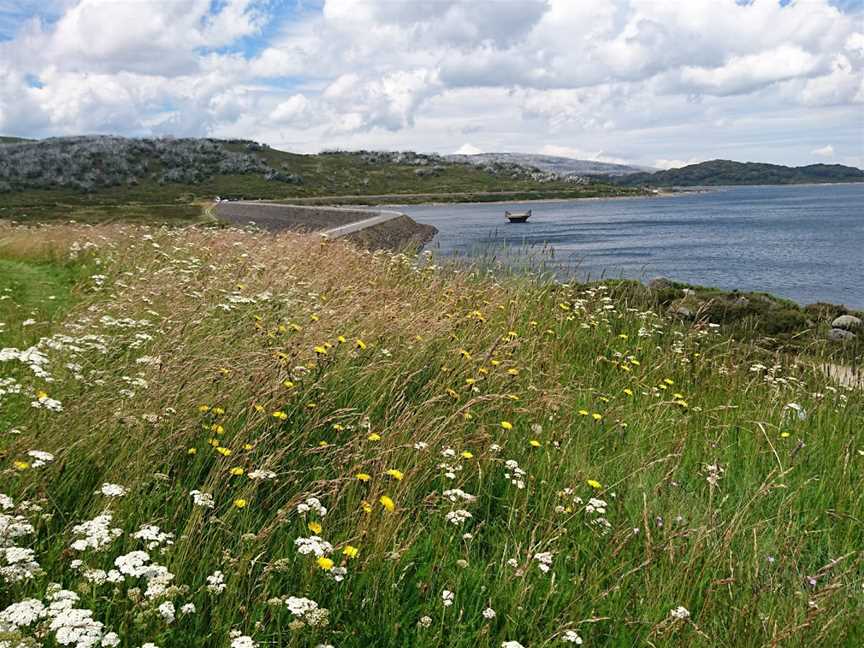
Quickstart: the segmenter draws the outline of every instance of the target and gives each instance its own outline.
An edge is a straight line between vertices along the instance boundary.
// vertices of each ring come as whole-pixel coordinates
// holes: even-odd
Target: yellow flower
[[[346,428],[344,426],[338,423],[336,423],[332,425],[332,429],[338,431],[342,431]]]
[[[592,418],[596,421],[600,421],[603,418],[602,415],[596,412],[592,414]]]
[[[675,384],[673,380],[668,378],[667,378],[663,380],[667,385],[671,385],[670,386]]]
[[[513,425],[509,421],[503,420],[505,421],[501,421],[500,425],[502,429],[508,430],[508,431],[513,429]]]
[[[327,355],[327,349],[323,346],[318,345],[320,346],[315,346],[314,349],[315,353],[321,355]]]
[[[460,349],[459,352],[461,356],[465,359],[471,359],[471,353],[464,349]]]
[[[290,389],[294,388],[295,384],[290,380],[286,380],[282,383],[285,388]]]
[[[790,435],[790,433],[788,432],[782,432],[780,435],[781,438],[788,438]]]
[[[602,488],[602,484],[599,482],[593,479],[589,479],[585,482],[593,488],[598,490]]]
[[[211,427],[211,431],[217,434],[224,434],[224,427],[218,424],[213,424]]]
[[[309,409],[313,409],[317,408],[317,403],[313,402],[309,402],[306,404],[306,408]]]
[[[623,391],[626,395],[631,396],[635,395],[634,394],[634,393],[631,389],[627,388],[626,387]]]
[[[469,386],[473,385],[476,383],[476,379],[472,378],[466,378],[465,380],[465,384]]]
[[[241,509],[245,508],[247,504],[246,500],[242,498],[239,498],[234,500],[233,504],[236,508]]]
[[[319,567],[323,570],[328,571],[332,569],[334,565],[334,561],[331,559],[322,556],[317,559],[317,563]]]
[[[623,334],[619,334],[618,336],[620,339],[627,340],[629,335],[621,333]]]
[[[359,552],[358,548],[351,545],[346,545],[343,549],[342,554],[349,558],[355,558]]]
[[[225,412],[224,408],[220,407],[215,407],[212,409],[212,413],[216,415],[223,415]]]
[[[366,343],[361,339],[357,338],[355,343],[357,348],[360,350],[365,350],[367,347]]]
[[[365,482],[369,481],[371,478],[370,474],[364,473],[359,473],[355,475],[356,479],[360,481]]]
[[[247,443],[243,445],[243,449],[247,451],[252,450],[254,445]]]
[[[361,508],[365,513],[369,514],[373,511],[372,505],[368,502],[364,500],[361,504]]]
[[[224,447],[217,447],[216,450],[221,454],[226,457],[231,455],[232,453],[233,452],[229,449]]]
[[[309,530],[315,534],[319,536],[322,531],[322,525],[319,523],[314,521],[310,521],[307,526],[308,526]]]
[[[519,374],[519,370],[516,368],[509,368],[507,371],[508,374],[512,376],[516,376]]]
[[[285,421],[288,417],[287,414],[283,411],[279,410],[276,411],[271,414],[274,418]]]
[[[252,407],[254,407],[255,411],[259,413],[263,413],[265,410],[265,409],[262,405],[258,404],[256,404]]]
[[[235,476],[240,476],[244,474],[244,469],[241,467],[232,467],[230,470],[230,474],[234,475]]]
[[[461,454],[462,457],[466,459],[470,459],[474,456],[472,452],[468,451],[463,451]]]
[[[337,342],[341,344],[345,343],[346,341],[346,339],[343,335],[339,335],[337,338]]]
[[[208,444],[215,448],[219,448],[221,444],[220,443],[218,439],[213,438],[209,438],[207,442],[208,442]]]
[[[202,404],[198,406],[198,411],[202,413],[208,412],[210,410],[210,406],[206,404]]]
[[[382,505],[386,510],[391,512],[395,510],[395,504],[393,500],[387,495],[382,495],[379,500]]]
[[[22,471],[27,469],[31,466],[30,465],[29,463],[24,461],[17,460],[13,462],[13,466],[18,470]]]
[[[404,474],[400,471],[396,469],[388,469],[385,473],[398,481],[400,481],[404,478]]]
[[[535,439],[531,439],[529,442],[531,446],[536,448],[541,446],[541,442],[540,441]]]
[[[193,455],[197,453],[197,448],[191,447],[187,449],[187,454]]]
[[[499,366],[501,363],[501,361],[496,359],[492,359],[489,363],[493,366]]]
[[[451,388],[447,388],[447,394],[453,398],[458,400],[458,393],[454,390]]]
[[[313,321],[319,321],[320,317],[315,314],[311,314],[313,315],[310,315],[310,320]]]
[[[376,433],[372,433],[368,435],[367,440],[375,442],[380,441],[382,437],[378,434]]]
[[[42,390],[38,390],[36,394],[36,398],[38,401],[42,401],[48,398],[48,393]]]
[[[471,420],[473,419],[473,415],[468,411],[464,411],[466,412],[463,412],[462,416],[464,420]]]

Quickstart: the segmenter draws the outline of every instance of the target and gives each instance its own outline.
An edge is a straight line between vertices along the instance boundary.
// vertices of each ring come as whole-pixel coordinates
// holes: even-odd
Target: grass
[[[45,601],[49,582],[76,591],[84,608],[125,646],[229,646],[233,630],[263,646],[498,646],[514,640],[527,647],[564,645],[570,631],[592,646],[859,646],[862,642],[864,495],[862,488],[864,392],[832,385],[810,364],[733,340],[722,330],[665,319],[645,292],[628,284],[560,285],[532,276],[497,277],[471,268],[418,265],[412,256],[371,252],[311,237],[221,230],[62,225],[4,230],[1,257],[41,272],[50,266],[79,279],[67,294],[76,303],[50,326],[54,343],[43,343],[53,383],[12,359],[5,366],[23,391],[2,396],[3,412],[18,434],[0,431],[2,491],[15,502],[2,515],[23,515],[35,528],[11,543],[32,549],[41,572],[0,588],[0,609],[29,597]],[[87,569],[110,570],[117,557],[145,547],[132,534],[146,523],[173,534],[173,545],[148,548],[149,559],[174,575],[168,587],[159,587],[158,570],[114,584],[88,582]],[[108,510],[119,533],[98,551],[73,549],[74,527]],[[328,610],[327,624],[291,613],[286,597],[307,597]],[[322,563],[297,551],[296,540],[316,534],[331,544]],[[5,316],[21,318],[57,287],[30,293],[28,305]],[[127,493],[118,499],[95,493],[103,482],[122,485]],[[225,591],[209,592],[207,578],[217,570],[225,574]],[[192,489],[213,495],[213,509],[193,505]],[[10,633],[34,637],[49,621],[36,621]],[[310,497],[318,497],[327,515],[297,510]],[[54,460],[35,468],[30,450],[51,452]],[[169,600],[178,611],[171,624],[156,609]],[[443,493],[458,488],[477,499],[452,502]],[[459,525],[446,518],[455,509],[472,515]],[[53,631],[38,635],[44,646],[56,646]],[[47,398],[62,402],[62,413],[45,409]],[[55,627],[69,623],[70,614],[54,612]],[[443,591],[453,592],[453,605],[444,607]],[[191,601],[196,613],[178,612]]]

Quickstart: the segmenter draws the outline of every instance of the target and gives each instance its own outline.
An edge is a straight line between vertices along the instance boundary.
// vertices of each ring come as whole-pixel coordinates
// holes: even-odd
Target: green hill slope
[[[625,186],[702,186],[725,185],[791,184],[864,182],[864,170],[837,164],[830,165],[818,164],[796,167],[759,163],[746,163],[724,160],[713,160],[707,162],[651,173],[637,173],[613,179],[616,183]]]

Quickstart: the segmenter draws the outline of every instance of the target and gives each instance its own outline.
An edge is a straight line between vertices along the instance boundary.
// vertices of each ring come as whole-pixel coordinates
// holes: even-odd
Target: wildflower
[[[540,441],[535,439],[532,439],[528,442],[531,446],[536,448],[541,447],[541,443]]]
[[[247,500],[242,498],[238,498],[234,500],[233,504],[236,508],[241,509],[245,508],[247,505]]]
[[[258,470],[251,471],[248,475],[249,478],[253,480],[272,480],[276,478],[276,473],[272,471],[268,470],[256,469]]]
[[[508,431],[513,429],[513,425],[509,421],[503,420],[500,424],[501,428]]]
[[[14,468],[20,471],[26,470],[30,467],[30,463],[23,461],[17,460],[13,462],[13,464]]]
[[[370,441],[375,442],[380,441],[382,437],[378,434],[376,433],[372,433],[368,435],[367,439]]]
[[[387,511],[392,512],[395,510],[395,503],[388,495],[382,495],[379,500],[382,505]]]
[[[175,619],[175,608],[173,603],[167,600],[158,606],[158,611],[163,620],[168,624],[172,624]]]
[[[38,468],[50,462],[54,461],[54,455],[47,452],[36,450],[30,450],[27,454],[34,459],[30,465],[34,468]]]
[[[242,476],[244,473],[244,469],[241,467],[232,467],[230,470],[230,474],[234,476]]]
[[[229,449],[224,447],[218,446],[217,448],[216,446],[216,451],[226,457],[231,455],[232,451]]]
[[[519,370],[516,368],[508,368],[507,373],[511,376],[516,376],[519,374]]]
[[[470,459],[474,456],[472,452],[468,451],[463,451],[461,454],[462,457],[466,459]]]
[[[564,632],[564,633],[562,638],[564,642],[571,643],[577,645],[582,645],[583,641],[576,631],[572,630],[568,630]]]
[[[272,412],[272,417],[276,418],[276,419],[284,421],[288,418],[288,415],[283,411],[279,410]]]
[[[204,493],[198,490],[193,490],[188,493],[193,499],[193,504],[205,508],[214,509],[215,503],[211,494]]]
[[[306,525],[313,533],[317,535],[322,532],[322,526],[319,522],[311,521]]]
[[[447,513],[446,518],[447,521],[455,525],[459,525],[463,523],[472,517],[472,515],[468,510],[459,509]]]
[[[690,612],[684,606],[679,606],[670,610],[669,616],[673,619],[678,620],[685,620],[690,618]]]
[[[315,346],[314,348],[314,352],[319,355],[327,355],[327,349],[323,346]]]
[[[538,568],[544,573],[548,572],[551,568],[553,557],[552,552],[542,552],[534,555],[534,559],[539,563]]]
[[[517,641],[505,641],[501,643],[501,648],[526,648],[522,644]]]
[[[224,573],[218,570],[206,578],[207,582],[207,590],[213,594],[219,594],[223,592],[226,586],[224,580]]]
[[[255,648],[257,645],[253,639],[249,636],[245,635],[241,635],[234,637],[231,641],[230,648]]]
[[[386,469],[386,474],[400,482],[404,478],[404,474],[400,471],[396,469]]]
[[[197,611],[195,604],[190,602],[185,604],[181,606],[180,610],[182,614],[186,615],[193,614]]]
[[[351,545],[346,545],[342,550],[342,554],[349,558],[354,558],[359,554],[359,549]]]
[[[443,606],[446,608],[453,605],[454,596],[454,592],[444,589],[441,594]]]
[[[311,511],[322,517],[326,516],[327,512],[327,508],[323,506],[318,498],[314,497],[309,497],[303,502],[297,505],[297,512],[304,515]]]
[[[356,479],[360,481],[365,482],[369,481],[371,478],[370,474],[360,472],[355,475]]]
[[[585,481],[589,486],[597,490],[602,489],[602,484],[599,482],[593,479],[589,479]]]
[[[373,510],[372,505],[368,502],[364,500],[361,504],[361,508],[366,514],[370,514]]]
[[[623,391],[626,395],[631,396],[635,395],[634,394],[633,390],[629,388],[625,388]]]
[[[589,416],[589,412],[588,411],[584,409],[581,409],[577,411],[580,416]]]
[[[355,344],[356,344],[356,348],[360,350],[365,350],[367,347],[366,343],[361,339],[357,338]]]
[[[90,520],[73,527],[72,533],[80,537],[71,544],[71,548],[77,551],[83,551],[88,549],[101,550],[105,548],[123,533],[119,528],[111,528],[112,514],[110,513],[104,513]]]
[[[600,421],[603,418],[602,415],[596,412],[592,414],[592,418],[596,421]]]
[[[330,543],[325,541],[316,534],[307,538],[296,538],[294,544],[300,554],[305,555],[312,554],[319,558],[327,554],[332,553],[333,547]]]
[[[193,447],[191,447],[187,449],[187,454],[191,455],[195,455],[197,452],[197,448]]]
[[[482,615],[485,619],[490,620],[495,618],[496,614],[495,610],[490,607],[487,607],[487,608],[483,610]]]
[[[333,560],[326,557],[319,557],[316,562],[321,569],[327,571],[333,569],[334,564]]]
[[[427,616],[424,616],[420,618],[417,625],[423,628],[427,628],[431,626],[432,622],[433,621],[431,617]]]

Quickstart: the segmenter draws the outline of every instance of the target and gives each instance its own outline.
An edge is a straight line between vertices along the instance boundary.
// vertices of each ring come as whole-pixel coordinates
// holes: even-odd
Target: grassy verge
[[[95,245],[102,280],[84,274],[76,289],[81,300],[43,345],[42,376],[15,359],[21,393],[2,396],[20,434],[2,433],[3,521],[7,548],[0,562],[0,609],[32,599],[0,615],[0,632],[54,644],[58,631],[74,626],[125,646],[356,646],[567,646],[578,640],[592,646],[856,646],[862,643],[864,392],[834,386],[808,363],[735,342],[722,330],[667,319],[653,309],[644,292],[627,284],[583,287],[415,263],[415,259],[292,234],[270,236],[234,231],[58,226],[13,232],[7,250],[26,250],[35,234],[58,250]],[[50,583],[60,583],[74,613],[56,605],[24,624],[23,607],[57,603]]]

